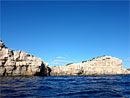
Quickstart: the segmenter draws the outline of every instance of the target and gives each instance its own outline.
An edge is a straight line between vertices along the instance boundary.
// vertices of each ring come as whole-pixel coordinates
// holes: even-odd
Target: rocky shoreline
[[[10,49],[7,48],[1,40],[0,42],[0,76],[18,76],[33,75],[46,75],[46,70],[45,66],[46,67],[44,62],[43,62],[41,58],[38,58],[25,52],[21,51],[14,51]]]
[[[123,61],[119,59],[114,57],[108,56],[102,56],[104,57],[95,58],[91,60],[87,61],[83,61],[80,63],[75,63],[64,66],[60,66],[50,67],[51,68],[51,72],[50,75],[53,76],[67,76],[65,75],[70,76],[77,76],[82,75],[80,76],[84,75],[82,76],[89,75],[115,75],[126,74],[130,74],[130,71],[129,71],[125,69],[123,69],[122,62]]]
[[[1,40],[0,41],[0,76],[30,76],[34,75],[47,76],[71,76],[88,75],[111,75],[126,74],[130,74],[130,70],[123,69],[122,60],[119,59],[114,57],[108,56],[103,56],[98,58],[94,58],[91,60],[87,61],[83,61],[80,63],[74,63],[68,64],[64,66],[47,66],[49,65],[41,60],[43,59],[34,56],[22,51],[14,51],[10,49],[7,48]]]

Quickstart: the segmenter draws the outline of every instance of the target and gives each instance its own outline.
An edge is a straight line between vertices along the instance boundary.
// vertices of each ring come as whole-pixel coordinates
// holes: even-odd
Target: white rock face
[[[49,68],[48,63],[44,63],[41,58],[38,58],[25,52],[21,51],[14,51],[10,49],[7,48],[1,40],[0,41],[0,76],[13,76],[36,75],[54,76],[58,76],[81,75],[105,75],[122,74],[130,74],[130,71],[123,69],[122,64],[122,60],[109,56],[105,56],[97,58],[91,59],[93,60],[85,61],[80,62],[82,63],[77,63],[69,64],[65,66],[50,67]]]
[[[46,66],[43,62],[41,58],[38,58],[25,52],[21,51],[14,51],[5,47],[4,43],[0,40],[0,76],[10,76],[25,75],[46,75]]]
[[[91,60],[87,61],[83,61],[80,63],[75,63],[64,66],[50,67],[51,69],[50,75],[53,76],[59,76],[74,75],[74,76],[77,75],[107,75],[122,74],[130,74],[130,71],[123,69],[122,64],[122,60],[119,59],[114,57],[108,56],[102,56],[104,57],[95,58]]]

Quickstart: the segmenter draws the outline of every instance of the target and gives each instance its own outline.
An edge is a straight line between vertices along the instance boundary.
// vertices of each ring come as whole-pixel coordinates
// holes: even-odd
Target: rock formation
[[[26,75],[46,75],[46,66],[43,62],[41,58],[38,58],[25,52],[21,51],[14,51],[10,49],[7,48],[1,40],[0,41],[0,76],[14,76],[23,75],[21,76]]]
[[[130,71],[123,69],[122,62],[123,61],[119,59],[114,57],[108,56],[102,56],[104,57],[94,58],[91,60],[87,61],[83,61],[80,63],[67,64],[66,66],[60,66],[50,67],[51,70],[50,75],[53,76],[64,76],[75,75],[73,76],[80,75],[109,75],[124,74],[130,74]]]
[[[66,76],[75,75],[73,76],[80,75],[105,75],[122,74],[130,74],[130,70],[127,70],[123,69],[122,62],[122,60],[110,56],[106,56],[95,58],[94,58],[91,60],[87,61],[83,61],[80,63],[72,63],[68,64],[65,66],[60,66],[50,67],[49,68],[48,63],[44,63],[41,58],[38,58],[25,52],[21,51],[14,51],[10,49],[7,48],[1,40],[0,41],[0,76],[17,76],[32,75],[36,75],[53,76]]]

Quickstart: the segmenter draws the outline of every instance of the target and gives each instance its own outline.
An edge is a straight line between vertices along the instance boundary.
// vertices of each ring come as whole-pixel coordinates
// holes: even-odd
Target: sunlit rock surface
[[[7,48],[1,40],[0,41],[0,76],[14,76],[23,75],[21,76],[28,75],[46,75],[46,66],[43,62],[41,58],[38,58],[25,52],[21,51],[14,51],[12,50]]]
[[[114,57],[108,56],[104,56],[96,58],[94,58],[91,60],[85,61],[80,62],[82,63],[74,63],[68,64],[64,66],[59,66],[51,67],[53,66],[48,66],[48,63],[43,62],[41,58],[38,58],[25,52],[21,51],[14,51],[10,49],[7,48],[1,40],[0,41],[0,76],[17,76],[34,75],[52,76],[66,76],[89,75],[109,75],[126,74],[130,74],[130,70],[123,69],[122,60],[119,59]]]
[[[108,56],[104,56],[100,57],[91,59],[93,60],[85,61],[80,62],[82,63],[77,63],[69,64],[65,66],[60,66],[50,67],[51,70],[50,73],[51,76],[60,76],[75,75],[73,76],[82,75],[110,75],[125,74],[130,74],[130,71],[129,71],[125,69],[123,69],[122,62],[123,61],[119,59],[114,57]]]

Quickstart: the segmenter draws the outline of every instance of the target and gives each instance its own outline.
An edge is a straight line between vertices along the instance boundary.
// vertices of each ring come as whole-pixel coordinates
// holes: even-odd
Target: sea
[[[0,77],[0,98],[130,98],[130,75],[105,75],[103,76],[28,76],[10,77]]]

